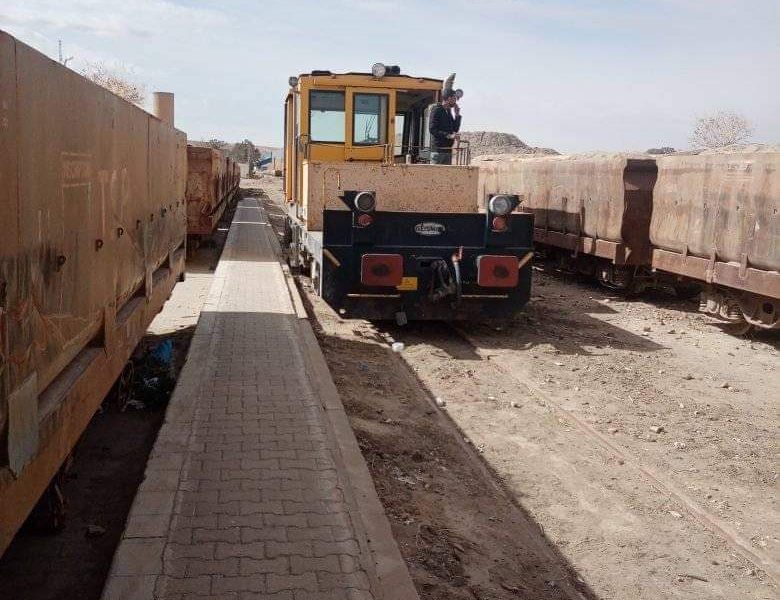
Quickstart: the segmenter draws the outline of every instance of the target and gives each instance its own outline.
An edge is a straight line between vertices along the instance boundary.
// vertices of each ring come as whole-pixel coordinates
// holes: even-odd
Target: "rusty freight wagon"
[[[558,267],[595,277],[606,287],[619,291],[636,292],[658,279],[650,270],[651,249],[649,231],[652,212],[653,189],[657,176],[657,167],[654,159],[640,155],[614,154],[529,157],[481,157],[472,162],[480,168],[479,194],[481,198],[494,194],[516,194],[522,197],[521,208],[534,213],[534,241],[538,254]],[[679,278],[670,278],[668,282],[682,295],[696,293],[698,288]]]
[[[187,233],[193,236],[206,236],[211,234],[224,211],[236,192],[239,183],[238,166],[230,157],[226,157],[223,152],[212,148],[187,145],[188,172],[186,189],[187,211]]]
[[[186,220],[184,193],[186,177],[186,136],[173,127],[173,98],[165,93],[155,95],[158,119],[0,31],[0,195],[0,553],[5,548],[59,470],[153,318],[168,297],[184,267]]]
[[[655,186],[650,238],[653,246],[652,265],[654,269],[702,282],[701,309],[730,323],[736,333],[752,328],[780,328],[780,183],[780,147],[749,146],[696,153],[679,154],[658,159],[658,180]]]
[[[605,286],[635,293],[649,286],[671,286],[683,297],[701,293],[701,309],[732,324],[734,333],[753,328],[777,328],[779,324],[780,292],[780,147],[752,147],[678,154],[665,157],[610,155],[537,157],[484,157],[474,161],[480,168],[480,194],[518,194],[523,198],[521,206],[535,214],[534,239],[537,249],[560,264],[597,277]]]

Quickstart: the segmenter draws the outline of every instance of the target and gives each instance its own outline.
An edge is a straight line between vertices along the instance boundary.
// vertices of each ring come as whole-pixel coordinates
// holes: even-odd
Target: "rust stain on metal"
[[[97,86],[0,31],[0,199],[4,230],[0,240],[0,441],[0,553],[5,548],[77,440],[156,312],[161,308],[183,267],[185,233],[186,135]],[[114,315],[123,311],[123,325],[118,327]],[[151,221],[143,217],[152,212],[162,216]],[[140,295],[148,300],[138,304],[129,302]]]
[[[188,235],[208,235],[212,233],[222,214],[238,188],[240,177],[240,172],[237,163],[216,149],[187,145],[187,177],[186,190]]]
[[[780,150],[773,148],[734,152],[714,151],[658,158],[659,176],[654,195],[654,211],[650,231],[651,240],[656,250],[653,265],[679,274],[780,299],[780,156]],[[702,269],[703,260],[710,264]]]
[[[503,157],[499,160],[488,157],[475,159],[472,163],[480,168],[479,195],[482,205],[489,194],[517,194],[523,197],[521,208],[535,214],[535,241],[568,249],[574,254],[581,253],[607,258],[618,264],[641,265],[650,261],[649,227],[652,208],[652,192],[656,177],[656,166],[652,159],[638,158],[623,154],[607,154],[587,156]]]

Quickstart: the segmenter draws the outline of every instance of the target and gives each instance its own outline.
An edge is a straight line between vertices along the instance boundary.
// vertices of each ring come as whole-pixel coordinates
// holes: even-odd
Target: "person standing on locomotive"
[[[457,96],[455,90],[445,88],[442,92],[442,102],[435,105],[430,113],[429,129],[431,136],[431,164],[452,165],[452,147],[455,140],[459,139],[459,131],[461,122],[460,109],[457,103]]]

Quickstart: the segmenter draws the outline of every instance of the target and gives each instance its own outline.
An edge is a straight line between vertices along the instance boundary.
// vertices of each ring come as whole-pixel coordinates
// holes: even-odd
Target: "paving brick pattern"
[[[130,515],[103,596],[104,600],[216,598],[242,600],[365,600],[382,597],[374,567],[339,456],[320,401],[308,378],[297,332],[297,317],[270,237],[273,233],[256,199],[244,199],[240,203],[188,356]]]

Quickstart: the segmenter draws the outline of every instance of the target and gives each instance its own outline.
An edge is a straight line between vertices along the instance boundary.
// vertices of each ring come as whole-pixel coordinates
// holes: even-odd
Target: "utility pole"
[[[61,38],[58,42],[59,58],[59,62],[65,66],[67,66],[67,63],[73,59],[73,56],[65,58],[63,56],[63,47]]]
[[[248,174],[248,176],[251,176],[253,171],[252,157],[253,153],[252,151],[253,149],[252,143],[247,139],[247,145],[246,143],[247,152]]]

